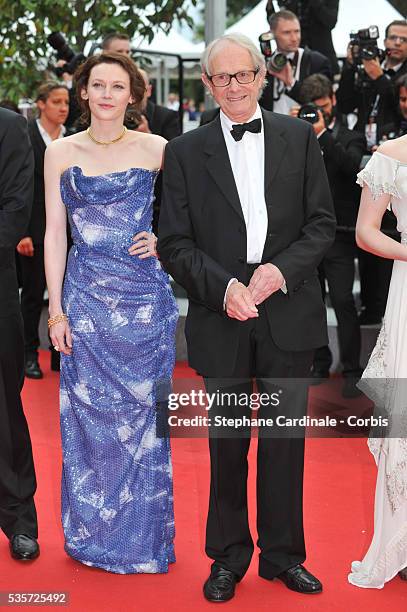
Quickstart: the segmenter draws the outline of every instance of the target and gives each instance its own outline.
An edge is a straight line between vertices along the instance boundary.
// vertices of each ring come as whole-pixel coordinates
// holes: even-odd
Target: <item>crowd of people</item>
[[[219,107],[200,113],[201,126],[181,136],[176,96],[171,96],[172,109],[153,103],[149,75],[132,61],[129,37],[115,32],[104,39],[101,50],[60,81],[41,84],[36,95],[37,117],[28,122],[16,112],[0,108],[0,277],[6,290],[0,301],[2,343],[0,353],[0,524],[16,560],[33,560],[40,554],[34,497],[36,482],[29,435],[20,397],[24,377],[43,378],[38,358],[39,328],[45,286],[48,290],[51,367],[60,370],[60,401],[63,460],[62,513],[66,554],[83,563],[117,573],[165,573],[175,560],[170,437],[156,434],[166,421],[166,405],[175,359],[175,332],[178,314],[168,275],[186,290],[190,302],[185,331],[190,365],[203,377],[207,392],[251,396],[254,378],[259,390],[271,395],[273,378],[310,379],[315,385],[328,378],[332,361],[327,332],[325,300],[327,292],[336,315],[344,398],[354,398],[363,392],[388,414],[402,414],[405,409],[397,382],[407,374],[405,286],[407,229],[406,153],[407,131],[407,22],[399,19],[386,26],[383,58],[357,59],[352,43],[340,73],[330,34],[336,22],[338,1],[286,2],[278,13],[271,2],[266,5],[271,34],[284,61],[282,67],[267,60],[249,38],[234,33],[210,42],[201,59],[202,82]],[[322,583],[303,566],[306,557],[302,513],[304,438],[271,437],[260,430],[257,469],[257,514],[260,577],[280,580],[290,589],[304,594],[322,593]],[[222,436],[209,427],[211,478],[205,554],[214,561],[203,591],[208,602],[228,601],[249,567],[254,548],[247,519],[247,457],[251,432],[222,430]],[[353,563],[349,581],[359,587],[380,588],[397,575],[407,580],[407,439],[398,429],[368,442],[378,464],[374,539],[363,561]],[[361,327],[363,323],[381,324],[380,334],[365,371],[361,368]],[[286,415],[305,416],[308,390],[301,386],[277,408]],[[359,260],[362,308],[360,313],[354,295],[355,259]],[[228,406],[228,417],[249,417],[250,404]],[[220,399],[212,414],[225,414]],[[22,290],[20,310],[16,266]],[[271,416],[270,405],[259,416]]]

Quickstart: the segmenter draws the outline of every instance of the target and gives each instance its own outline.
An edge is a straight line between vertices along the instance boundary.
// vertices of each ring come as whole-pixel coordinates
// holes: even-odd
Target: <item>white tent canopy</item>
[[[336,52],[338,56],[345,56],[350,32],[376,24],[379,28],[380,38],[378,42],[379,46],[383,46],[384,33],[387,25],[392,21],[396,19],[403,19],[402,15],[386,0],[340,0],[339,5],[338,21],[333,31],[333,41]]]
[[[197,45],[189,41],[180,34],[173,28],[167,34],[161,30],[156,34],[150,43],[145,39],[137,37],[131,41],[135,49],[139,49],[165,53],[175,53],[185,57],[191,55],[196,56],[197,52],[196,48]]]

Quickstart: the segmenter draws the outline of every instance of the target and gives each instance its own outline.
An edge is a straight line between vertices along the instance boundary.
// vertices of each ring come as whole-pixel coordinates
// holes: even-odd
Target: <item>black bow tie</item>
[[[261,133],[261,119],[257,118],[248,123],[236,124],[232,125],[232,129],[230,132],[235,141],[240,141],[247,130],[253,133]]]

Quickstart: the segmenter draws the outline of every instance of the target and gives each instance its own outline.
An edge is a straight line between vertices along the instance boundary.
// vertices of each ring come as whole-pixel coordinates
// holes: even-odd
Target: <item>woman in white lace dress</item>
[[[362,561],[354,561],[348,579],[351,584],[367,588],[380,588],[399,573],[401,578],[407,579],[407,477],[407,440],[406,435],[407,409],[407,156],[407,136],[387,142],[381,146],[358,176],[358,182],[363,188],[356,230],[358,246],[377,255],[395,260],[383,324],[374,349],[359,386],[374,402],[378,413],[391,419],[393,437],[378,438],[373,436],[369,440],[369,447],[374,456],[378,470],[374,515],[374,535],[368,551]],[[380,231],[381,219],[389,206],[397,217],[398,229],[401,233],[401,244]]]

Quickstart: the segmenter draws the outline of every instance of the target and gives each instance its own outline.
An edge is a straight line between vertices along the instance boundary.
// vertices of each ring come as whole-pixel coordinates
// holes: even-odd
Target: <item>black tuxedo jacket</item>
[[[149,100],[148,101],[145,113],[150,129],[153,134],[159,135],[168,140],[170,140],[180,135],[181,131],[179,118],[179,114],[177,112],[162,106],[155,104]]]
[[[306,47],[301,59],[299,79],[287,94],[292,98],[299,103],[301,102],[300,92],[302,83],[307,76],[318,73],[325,75],[330,79],[332,79],[332,72],[330,63],[327,57],[317,51],[313,51]],[[268,73],[267,78],[267,83],[259,102],[259,103],[264,109],[273,110],[274,102],[274,77]]]
[[[28,122],[28,130],[34,154],[34,160],[35,164],[34,171],[34,191],[32,211],[28,228],[27,235],[32,238],[34,244],[43,244],[44,240],[46,224],[45,199],[44,172],[44,158],[46,146],[38,128],[37,121],[34,119]]]
[[[347,229],[355,228],[360,198],[360,188],[356,183],[356,176],[359,171],[362,158],[366,149],[366,139],[361,133],[350,130],[337,119],[338,124],[334,127],[334,132],[328,131],[324,132],[318,140],[322,151],[334,204],[338,228]],[[354,241],[354,233],[350,236]]]
[[[19,312],[18,296],[15,267],[15,248],[18,242],[26,235],[32,201],[33,175],[33,156],[27,130],[27,123],[24,117],[6,109],[0,108],[0,289],[0,317],[8,316]]]
[[[190,365],[200,372],[210,376],[229,375],[225,363],[230,365],[230,375],[237,356],[239,327],[242,323],[227,316],[223,309],[225,290],[230,279],[234,277],[247,284],[246,245],[246,227],[219,118],[170,142],[166,148],[163,177],[163,195],[158,237],[158,251],[165,269],[188,292],[189,306],[185,332],[187,340]],[[268,298],[265,303],[271,334],[276,344],[284,350],[301,351],[324,345],[327,341],[326,316],[316,269],[334,239],[335,219],[328,183],[320,149],[311,126],[305,122],[263,110],[265,146],[265,196],[268,214],[268,230],[262,261],[274,263],[281,271],[286,281],[288,294],[278,291]]]

